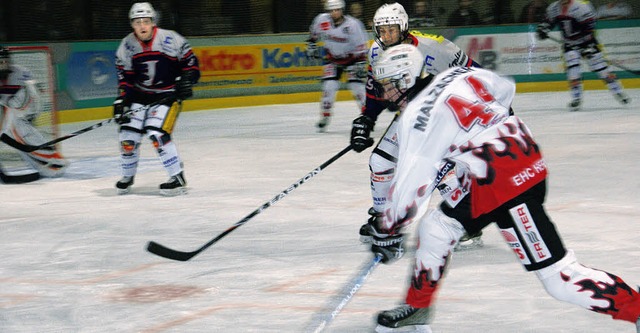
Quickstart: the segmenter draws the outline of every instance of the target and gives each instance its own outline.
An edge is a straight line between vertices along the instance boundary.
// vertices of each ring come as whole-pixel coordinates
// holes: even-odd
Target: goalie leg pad
[[[457,221],[447,216],[439,209],[431,210],[421,219],[418,227],[419,243],[416,253],[414,272],[409,290],[406,299],[406,303],[417,308],[426,308],[430,306],[433,300],[433,296],[437,289],[440,281],[443,277],[449,261],[450,255],[455,245],[465,232],[463,226]]]
[[[536,271],[537,276],[543,284],[546,291],[556,299],[574,304],[595,312],[610,315],[615,319],[623,320],[635,323],[640,315],[640,294],[618,277],[607,272],[586,267],[578,263],[573,251],[569,250],[563,259],[548,267]]]

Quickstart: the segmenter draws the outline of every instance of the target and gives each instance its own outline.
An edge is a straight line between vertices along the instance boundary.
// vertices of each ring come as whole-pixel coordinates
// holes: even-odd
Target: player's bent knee
[[[154,148],[159,149],[170,142],[171,141],[171,137],[169,134],[165,133],[160,133],[156,132],[150,134],[149,137],[153,144]]]
[[[430,278],[433,282],[440,279],[446,262],[456,243],[464,233],[464,227],[457,221],[447,216],[439,209],[435,209],[427,212],[421,220],[418,227],[419,241],[419,245],[416,251],[416,259],[420,267],[424,267],[431,271],[432,276]]]
[[[138,143],[132,140],[121,140],[120,145],[121,153],[125,155],[133,155],[138,146]]]

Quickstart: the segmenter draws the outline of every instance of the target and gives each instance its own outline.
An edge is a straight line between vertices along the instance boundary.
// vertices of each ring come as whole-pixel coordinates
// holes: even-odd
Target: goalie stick
[[[37,145],[30,145],[26,143],[20,142],[5,133],[0,136],[1,141],[14,148],[24,152],[32,152],[47,147],[51,146],[57,143],[101,127],[114,121],[114,118],[109,118],[93,125],[84,128],[69,134],[62,136],[50,141]],[[165,103],[175,99],[175,96],[168,96],[150,104],[136,109],[130,110],[124,114],[129,115],[133,113],[147,109],[153,106]]]
[[[607,63],[622,70],[629,72],[636,75],[640,75],[640,70],[634,70],[619,64],[613,61],[607,59]],[[548,38],[553,41],[559,44],[564,44],[564,42],[554,37],[549,35]]]
[[[312,178],[336,160],[351,150],[353,146],[349,145],[318,167],[310,172],[268,201],[217,236],[206,243],[196,250],[189,252],[178,251],[164,246],[154,241],[150,241],[147,246],[147,250],[152,253],[165,258],[180,261],[187,261],[208,248],[233,231],[246,223],[252,218],[279,201],[294,190]],[[372,139],[369,140],[370,145],[374,144]]]
[[[377,253],[372,261],[365,263],[356,276],[347,282],[335,297],[330,300],[321,312],[316,313],[311,322],[304,331],[306,332],[319,333],[325,329],[337,316],[347,304],[355,295],[357,291],[361,288],[365,281],[382,259],[382,254]],[[426,190],[424,194],[433,192],[449,171],[453,169],[455,163],[446,160],[445,163],[440,169],[436,177]]]

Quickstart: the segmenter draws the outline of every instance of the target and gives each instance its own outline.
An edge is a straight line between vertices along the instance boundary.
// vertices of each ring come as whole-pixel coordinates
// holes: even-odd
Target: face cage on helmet
[[[408,82],[410,81],[407,77],[408,73],[401,73],[390,77],[378,80],[379,84],[381,85],[382,91],[382,96],[385,97],[387,96],[387,86],[392,85],[395,90],[388,98],[385,98],[386,102],[389,106],[389,108],[393,111],[403,108],[408,103],[407,98],[409,93],[413,87],[408,87]]]

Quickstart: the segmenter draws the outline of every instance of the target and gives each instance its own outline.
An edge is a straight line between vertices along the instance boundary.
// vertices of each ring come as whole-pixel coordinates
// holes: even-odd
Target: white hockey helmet
[[[375,39],[384,49],[399,44],[407,38],[409,31],[409,18],[403,6],[398,3],[393,3],[391,4],[383,4],[375,13],[373,19],[373,28]],[[378,28],[384,25],[399,25],[401,37],[400,40],[395,43],[390,45],[386,45],[381,41]]]
[[[410,44],[402,44],[391,47],[384,51],[380,57],[373,66],[373,75],[376,80],[384,86],[391,84],[398,90],[395,101],[389,101],[400,105],[401,100],[408,95],[407,91],[415,85],[418,79],[422,77],[424,62],[424,57],[418,48]]]
[[[151,20],[155,22],[156,18],[156,12],[152,6],[149,2],[139,2],[133,4],[129,12],[129,19],[132,20],[138,18],[151,18]]]
[[[346,7],[345,2],[344,0],[325,0],[325,2],[324,7],[326,11],[328,11],[336,9],[343,9]]]

